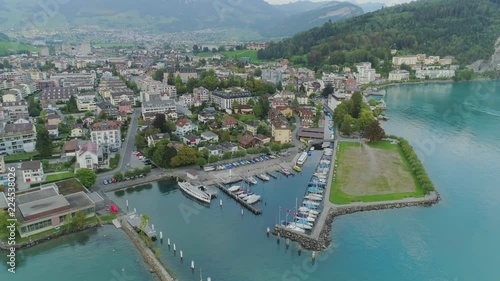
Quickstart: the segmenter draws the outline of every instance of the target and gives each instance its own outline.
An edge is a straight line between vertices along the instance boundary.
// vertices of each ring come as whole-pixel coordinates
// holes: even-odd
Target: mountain
[[[77,26],[92,25],[104,28],[125,29],[140,29],[146,31],[173,32],[197,30],[212,28],[227,28],[243,30],[257,31],[263,34],[268,33],[269,26],[279,26],[281,32],[273,32],[272,36],[280,37],[288,35],[320,25],[330,19],[335,20],[359,14],[354,5],[350,8],[355,12],[351,13],[343,6],[349,4],[335,4],[339,7],[330,6],[323,11],[314,12],[307,7],[305,14],[298,6],[292,9],[281,9],[262,0],[119,0],[83,0],[61,1],[55,8],[50,5],[51,1],[27,0],[0,0],[0,28],[12,28],[33,25],[38,28],[71,28]],[[320,7],[329,1],[321,3],[313,3],[311,7]],[[43,18],[41,22],[33,22],[33,18]],[[287,23],[292,26],[287,28]]]
[[[456,57],[460,63],[469,63],[479,59],[488,59],[494,51],[495,40],[500,36],[500,0],[420,0],[387,8],[335,23],[327,23],[322,26],[298,34],[291,38],[273,44],[258,53],[260,59],[290,58],[294,56],[306,56],[308,64],[312,66],[321,66],[327,64],[351,64],[363,61],[371,61],[376,67],[381,59],[391,58],[390,49],[397,49],[399,54],[411,54],[423,53],[441,56],[451,55]]]
[[[354,4],[362,8],[365,13],[369,13],[384,8],[385,4],[383,3],[374,3],[376,2],[361,3],[353,2],[347,1]]]
[[[279,21],[272,25],[272,28],[263,29],[263,34],[271,37],[276,36],[287,36],[295,34],[299,32],[307,30],[314,27],[320,26],[329,21],[333,22],[363,14],[363,11],[360,7],[350,3],[333,1],[329,2],[320,2],[316,3],[303,1],[305,2],[297,2],[286,5],[305,3],[304,7],[312,7],[314,6],[309,4],[320,4],[314,9],[296,14],[291,15]],[[304,5],[296,5],[300,7]]]
[[[300,1],[296,2],[292,2],[287,4],[282,4],[274,5],[278,10],[282,11],[285,15],[289,16],[298,14],[316,9],[317,9],[329,2],[328,1],[322,2]]]

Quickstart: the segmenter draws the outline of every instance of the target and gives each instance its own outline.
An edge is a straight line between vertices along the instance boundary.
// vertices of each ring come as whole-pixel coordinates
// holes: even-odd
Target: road
[[[130,162],[132,151],[134,147],[135,137],[137,132],[138,126],[138,120],[140,113],[140,109],[135,108],[133,112],[131,117],[131,121],[129,127],[126,138],[122,144],[122,148],[119,151],[120,155],[120,159],[117,168],[111,171],[99,174],[97,178],[96,185],[99,189],[101,183],[104,179],[108,179],[114,175],[118,171],[122,171],[122,172],[126,170],[126,164]]]

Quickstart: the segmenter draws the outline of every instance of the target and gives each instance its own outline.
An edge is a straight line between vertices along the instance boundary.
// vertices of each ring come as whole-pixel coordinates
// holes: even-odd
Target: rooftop
[[[22,162],[21,169],[22,170],[37,170],[41,168],[41,162],[37,160],[33,161],[28,161]]]

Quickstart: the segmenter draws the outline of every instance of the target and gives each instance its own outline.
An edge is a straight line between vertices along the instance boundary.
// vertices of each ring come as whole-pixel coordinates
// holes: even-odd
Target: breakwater
[[[401,200],[389,202],[359,203],[354,203],[344,206],[336,206],[330,207],[326,216],[324,224],[318,237],[313,237],[310,235],[300,233],[290,230],[283,226],[277,225],[273,231],[273,235],[283,238],[287,238],[300,244],[303,249],[314,251],[321,251],[327,249],[331,242],[331,234],[334,217],[361,212],[412,207],[428,207],[439,202],[441,198],[438,192],[432,192],[431,194],[423,198],[409,198]]]
[[[150,248],[148,248],[144,241],[140,237],[138,233],[123,219],[120,222],[124,231],[129,237],[139,251],[142,255],[146,263],[151,267],[150,271],[154,271],[159,279],[162,281],[172,281],[176,280],[169,274],[161,262],[157,259],[155,255]]]

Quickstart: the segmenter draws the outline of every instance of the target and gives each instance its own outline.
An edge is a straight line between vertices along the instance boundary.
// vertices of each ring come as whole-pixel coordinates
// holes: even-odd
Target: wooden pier
[[[217,186],[223,192],[233,199],[238,202],[244,207],[254,214],[257,215],[263,214],[262,213],[262,211],[249,204],[244,200],[240,198],[233,193],[228,191],[223,185],[219,183]]]
[[[266,172],[269,176],[275,179],[277,179],[277,175],[273,172]]]

